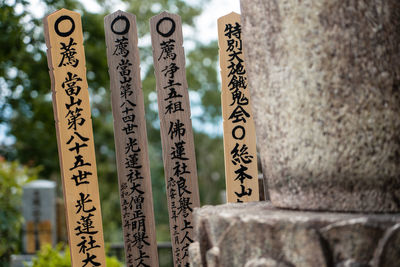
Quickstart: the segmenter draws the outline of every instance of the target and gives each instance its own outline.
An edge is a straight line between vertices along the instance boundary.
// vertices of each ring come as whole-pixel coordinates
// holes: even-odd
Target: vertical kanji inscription
[[[88,88],[87,83],[81,19],[79,14],[65,9],[62,9],[46,17],[44,21],[49,71],[52,82],[53,102],[61,171],[66,212],[69,244],[70,246],[72,266],[105,266],[105,256],[100,204],[94,147]]]
[[[118,11],[105,17],[104,22],[106,39],[112,106],[114,121],[114,134],[121,208],[125,249],[125,259],[128,267],[150,266],[158,267],[158,259],[152,195],[150,169],[148,155],[147,138],[144,103],[140,77],[140,63],[136,25],[136,19],[133,14]]]
[[[188,246],[193,242],[193,218],[192,213],[194,208],[199,206],[199,197],[196,164],[188,94],[185,66],[185,58],[183,46],[181,18],[177,15],[164,12],[150,19],[154,66],[157,83],[157,89],[161,136],[163,151],[163,156],[167,194],[170,225],[170,230],[174,262],[174,266],[189,266]]]
[[[219,50],[222,85],[221,93],[224,134],[224,149],[227,202],[238,202],[259,201],[259,193],[257,164],[256,143],[255,128],[250,103],[250,96],[244,59],[242,40],[242,31],[239,14],[233,12],[228,15],[222,17],[218,19]]]

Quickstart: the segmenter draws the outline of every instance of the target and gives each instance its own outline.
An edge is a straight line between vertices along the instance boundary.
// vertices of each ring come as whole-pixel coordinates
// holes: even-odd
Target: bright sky
[[[199,32],[195,33],[200,37],[201,35],[203,40],[217,40],[217,19],[222,16],[229,14],[233,11],[239,13],[240,13],[240,0],[210,0],[210,2],[204,6],[202,14],[197,18],[196,23],[199,27]],[[86,0],[82,1],[87,9],[95,12],[100,10],[101,8],[95,0]],[[124,10],[124,5],[116,4],[114,9],[111,11],[114,12],[119,9]],[[179,11],[175,11],[167,10],[170,12],[179,14]],[[186,2],[195,2],[197,1],[191,0],[186,0]],[[110,0],[114,2],[119,2],[116,0]],[[137,19],[140,19],[137,13]],[[184,35],[189,33],[185,32],[184,31]]]
[[[205,6],[202,14],[196,21],[197,25],[202,25],[199,30],[201,34],[198,36],[204,36],[204,39],[208,40],[217,39],[217,19],[228,14],[232,12],[240,13],[240,0],[211,0],[210,3]]]
[[[240,13],[240,0],[211,0],[208,4],[204,6],[203,12],[195,21],[196,25],[198,29],[197,32],[190,33],[183,30],[183,35],[195,36],[193,35],[201,36],[205,42],[213,40],[217,40],[218,36],[217,26],[217,22],[218,18],[226,15],[232,12]],[[218,125],[207,123],[203,123],[196,120],[195,115],[200,116],[203,112],[202,106],[196,103],[200,103],[200,98],[194,93],[189,95],[191,103],[191,111],[193,119],[192,118],[193,127],[200,129],[205,132],[209,134],[218,135],[222,135],[223,131],[222,120],[222,116]],[[185,49],[191,49],[189,45],[184,43]],[[220,90],[220,88],[216,88],[216,90]]]
[[[226,15],[233,11],[239,13],[240,13],[240,0],[210,0],[209,3],[204,6],[203,12],[196,21],[197,25],[202,25],[199,28],[199,32],[201,33],[202,39],[207,40],[213,40],[217,39],[217,19],[222,16]],[[40,8],[44,5],[41,0],[30,0],[32,13],[33,12],[37,18],[41,18],[45,15],[43,12],[44,8]],[[88,10],[93,12],[97,12],[101,10],[101,8],[95,0],[80,0],[83,4]],[[114,8],[112,11],[113,13],[119,9],[124,10],[125,8],[124,4],[120,4],[120,0],[109,0]],[[191,2],[195,3],[198,1],[192,0],[186,0],[186,2]],[[179,11],[171,10],[167,10],[173,13],[179,13]],[[17,10],[23,6],[17,4],[16,8]],[[5,0],[9,2],[14,2],[14,0]],[[140,19],[139,17],[136,19]]]

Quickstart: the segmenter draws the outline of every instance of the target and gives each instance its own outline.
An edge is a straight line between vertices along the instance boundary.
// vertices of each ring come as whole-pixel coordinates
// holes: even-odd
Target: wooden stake
[[[126,266],[158,266],[158,258],[156,237],[153,205],[151,181],[148,153],[147,136],[143,95],[140,76],[140,62],[136,24],[136,18],[133,14],[118,11],[105,17],[104,21],[111,92],[112,107],[114,119],[114,133],[119,187],[124,237]]]
[[[259,201],[258,173],[257,166],[256,141],[255,128],[250,103],[250,97],[245,66],[241,34],[240,15],[233,12],[218,19],[219,52],[222,83],[222,90],[221,97],[223,118],[224,136],[224,149],[226,184],[226,193],[228,202],[238,202]]]
[[[192,213],[194,208],[199,206],[199,196],[193,134],[190,116],[190,107],[187,86],[185,66],[185,58],[183,45],[181,18],[177,15],[164,12],[150,19],[150,23],[155,73],[157,84],[158,106],[159,110],[160,126],[167,193],[171,239],[175,266],[189,266],[188,259],[188,246],[193,240],[193,220]]]
[[[53,102],[61,171],[69,241],[72,266],[105,266],[105,253],[97,175],[88,89],[87,83],[81,19],[79,14],[65,9],[61,9],[44,18],[44,24],[50,77],[52,82]]]

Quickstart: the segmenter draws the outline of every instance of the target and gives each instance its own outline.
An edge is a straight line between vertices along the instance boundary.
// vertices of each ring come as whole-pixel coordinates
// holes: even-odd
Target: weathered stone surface
[[[340,266],[352,266],[354,263],[367,265],[372,258],[377,247],[377,241],[383,237],[384,229],[388,227],[384,227],[384,223],[379,224],[377,223],[373,223],[368,220],[368,216],[364,216],[359,218],[341,221],[329,225],[321,229],[320,231],[323,237],[327,242],[331,250],[334,264]],[[348,261],[351,260],[351,264]]]
[[[305,267],[340,266],[344,267],[369,266],[373,267],[394,266],[400,266],[400,214],[371,214],[339,213],[284,210],[275,208],[270,202],[252,202],[250,203],[237,203],[214,206],[207,206],[194,210],[195,230],[195,243],[190,247],[191,255],[197,254],[201,256],[192,257],[191,264],[197,266],[232,267],[236,266]],[[198,250],[194,254],[192,250]]]
[[[189,248],[189,256],[191,259],[191,267],[199,267],[203,266],[202,264],[200,252],[200,246],[198,242],[193,242]]]
[[[289,0],[285,1],[241,0],[244,47],[259,149],[264,173],[268,180],[270,197],[273,204],[280,207],[323,210],[350,211],[400,212],[400,66],[400,0],[358,0],[350,1],[328,0]]]
[[[246,267],[292,267],[292,265],[289,265],[283,262],[276,261],[272,259],[268,258],[256,258],[258,259],[253,259],[247,262],[245,266]]]
[[[207,266],[210,267],[218,267],[219,265],[219,260],[220,256],[219,249],[218,247],[214,247],[212,248],[206,252]]]
[[[381,240],[376,251],[374,261],[374,266],[386,267],[393,266],[400,262],[400,224],[397,224],[391,228],[387,230],[384,237]]]

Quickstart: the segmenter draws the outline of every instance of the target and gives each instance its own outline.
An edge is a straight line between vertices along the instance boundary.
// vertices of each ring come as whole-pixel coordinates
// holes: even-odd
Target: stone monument
[[[37,180],[28,184],[23,187],[23,204],[22,209],[24,220],[24,228],[23,243],[24,253],[30,254],[34,254],[45,244],[55,245],[57,240],[56,229],[56,183],[52,181],[44,180]]]
[[[24,219],[22,241],[24,254],[11,256],[11,267],[19,267],[32,266],[32,260],[35,256],[35,253],[40,250],[41,247],[47,244],[54,246],[57,242],[56,203],[56,182],[45,180],[36,180],[23,186],[22,205],[22,213]]]
[[[196,241],[190,248],[192,266],[344,266],[400,266],[400,81],[400,1],[356,0],[352,1],[324,0],[281,1],[241,0],[243,35],[246,60],[258,146],[271,202],[220,205],[216,207],[207,206],[195,211]]]
[[[400,212],[400,83],[400,31],[400,4],[397,0],[353,1],[324,0],[320,1],[252,1],[242,0],[242,17],[245,52],[256,127],[257,139],[265,176],[267,177],[271,201],[276,206],[290,208],[348,211]]]

